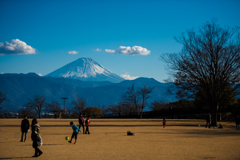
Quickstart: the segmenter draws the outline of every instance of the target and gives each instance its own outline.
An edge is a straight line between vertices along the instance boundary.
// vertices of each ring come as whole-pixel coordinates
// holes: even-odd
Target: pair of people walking
[[[90,119],[89,115],[85,122],[86,130],[84,133],[84,116],[83,118],[82,114],[80,114],[79,121],[79,128],[80,130],[82,126],[83,130],[83,134],[90,134],[89,129]]]

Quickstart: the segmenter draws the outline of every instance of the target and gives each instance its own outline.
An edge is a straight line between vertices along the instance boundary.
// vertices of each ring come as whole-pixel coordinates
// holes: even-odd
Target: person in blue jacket
[[[75,138],[75,143],[73,144],[77,144],[77,139],[78,131],[82,132],[81,131],[77,126],[78,125],[74,124],[71,120],[70,124],[72,127],[73,131],[72,136],[70,141],[67,142],[71,143],[74,136]]]

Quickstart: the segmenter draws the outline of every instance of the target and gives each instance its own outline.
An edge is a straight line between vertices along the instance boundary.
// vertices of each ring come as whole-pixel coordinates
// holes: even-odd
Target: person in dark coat
[[[84,133],[84,116],[83,118],[82,114],[80,114],[79,121],[79,128],[80,130],[82,125],[83,131],[83,135]]]
[[[25,133],[25,137],[24,142],[25,142],[27,138],[27,134],[30,127],[29,122],[27,118],[27,115],[24,115],[24,118],[21,123],[21,130],[22,134],[21,137],[21,141],[19,142],[23,142],[23,136]]]
[[[31,137],[33,142],[33,145],[32,145],[35,150],[35,155],[32,157],[37,157],[41,155],[43,153],[38,147],[37,141],[39,137],[40,139],[39,131],[40,133],[40,124],[39,126],[38,122],[36,118],[33,118],[32,123],[32,133]]]
[[[239,130],[240,128],[240,119],[239,115],[237,116],[235,122],[236,120],[236,130]]]
[[[209,124],[209,129],[211,126],[211,115],[209,114],[207,114],[206,119],[206,129]]]

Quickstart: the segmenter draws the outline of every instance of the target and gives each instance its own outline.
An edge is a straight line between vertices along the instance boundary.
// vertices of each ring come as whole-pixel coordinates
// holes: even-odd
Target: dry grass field
[[[0,119],[0,159],[29,159],[59,160],[64,159],[75,160],[79,159],[92,160],[132,160],[136,159],[141,160],[187,160],[204,159],[231,160],[240,159],[240,131],[235,131],[235,123],[222,122],[224,129],[204,128],[205,120],[167,120],[167,128],[163,129],[161,120],[157,119],[91,119],[90,135],[78,133],[78,141],[77,145],[68,143],[64,138],[72,135],[72,129],[68,122],[72,121],[78,123],[78,119],[40,119],[39,123],[41,127],[40,132],[44,144],[39,148],[44,152],[39,158],[32,158],[34,151],[32,147],[32,142],[29,134],[26,142],[20,142],[20,137],[13,136],[20,132],[21,119]],[[127,130],[136,133],[136,136],[127,136]]]

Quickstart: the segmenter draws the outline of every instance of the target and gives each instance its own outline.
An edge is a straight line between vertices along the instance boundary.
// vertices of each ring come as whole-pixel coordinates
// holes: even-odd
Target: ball
[[[106,135],[108,134],[107,132]]]
[[[65,140],[69,140],[69,137],[67,136],[66,135]]]

